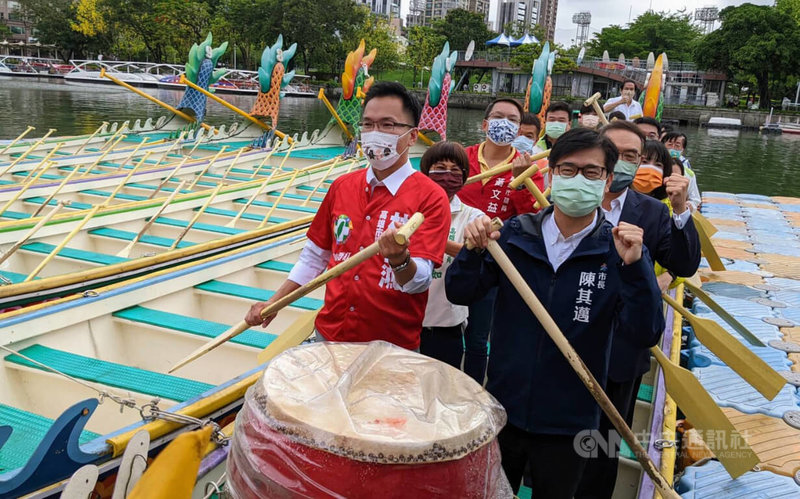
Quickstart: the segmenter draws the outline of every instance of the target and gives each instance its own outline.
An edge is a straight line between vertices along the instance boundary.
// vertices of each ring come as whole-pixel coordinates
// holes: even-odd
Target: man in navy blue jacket
[[[635,124],[623,121],[615,121],[602,129],[600,133],[612,141],[619,152],[618,172],[603,199],[604,214],[611,223],[625,222],[642,228],[644,232],[643,241],[653,259],[675,276],[690,277],[697,271],[701,256],[699,239],[687,204],[689,179],[677,172],[664,181],[673,211],[672,217],[665,203],[630,189],[632,177],[623,173],[627,167],[634,174],[640,163],[646,136]],[[612,402],[629,425],[633,419],[635,404],[642,377],[650,368],[650,349],[635,344],[622,335],[615,335],[612,346],[606,392]],[[615,453],[607,454],[601,451],[596,458],[589,460],[576,496],[580,499],[609,499],[613,494],[617,475],[618,459]],[[601,414],[600,434],[606,438],[613,427],[608,418]],[[670,274],[664,274],[659,282],[665,277],[664,290],[669,284]]]
[[[551,195],[554,206],[535,215],[527,214],[510,219],[500,232],[492,232],[489,217],[480,217],[468,225],[464,237],[477,248],[485,248],[489,237],[496,239],[599,382],[605,384],[612,334],[624,335],[637,345],[650,346],[656,342],[664,324],[659,291],[650,258],[642,243],[642,229],[622,222],[615,228],[605,220],[599,207],[619,154],[611,142],[590,129],[578,129],[565,133],[551,150],[550,161],[554,173]],[[598,428],[600,408],[488,252],[462,249],[446,274],[446,297],[455,304],[466,305],[482,298],[492,288],[499,287],[495,304],[487,387],[508,412],[508,423],[498,436],[504,470],[514,490],[518,491],[526,464],[530,465],[534,497],[567,498],[573,497],[586,461],[576,444],[577,433]]]

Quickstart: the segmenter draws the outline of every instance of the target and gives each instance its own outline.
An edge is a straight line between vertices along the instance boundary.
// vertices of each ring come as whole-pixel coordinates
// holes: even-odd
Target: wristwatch
[[[396,266],[390,264],[390,265],[392,269],[395,273],[400,272],[406,269],[409,265],[411,260],[410,253],[411,252],[407,252],[405,260],[400,264]]]

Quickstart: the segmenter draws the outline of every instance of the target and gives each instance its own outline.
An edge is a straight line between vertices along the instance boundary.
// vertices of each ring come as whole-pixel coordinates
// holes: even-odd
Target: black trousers
[[[469,306],[469,315],[465,332],[465,343],[464,372],[480,384],[484,384],[488,359],[488,343],[493,319],[494,305],[497,294],[497,286],[486,294],[483,298]]]
[[[423,327],[421,332],[420,353],[446,363],[460,370],[464,351],[463,335],[464,333],[464,323],[458,325],[449,327],[435,327],[431,328]]]
[[[615,452],[613,456],[609,456],[600,449],[596,458],[588,459],[584,473],[575,496],[576,499],[608,499],[612,497],[616,482],[619,459]],[[620,383],[608,379],[605,391],[611,401],[629,426],[631,426],[638,392],[642,379],[642,375],[635,379]],[[613,425],[605,414],[601,411],[599,432],[607,440],[610,431],[617,432]]]
[[[505,426],[498,436],[503,469],[516,495],[519,491],[525,466],[530,465],[532,497],[552,499],[571,499],[574,495],[586,462],[586,458],[579,456],[574,449],[574,436],[540,434],[530,433],[509,424]]]

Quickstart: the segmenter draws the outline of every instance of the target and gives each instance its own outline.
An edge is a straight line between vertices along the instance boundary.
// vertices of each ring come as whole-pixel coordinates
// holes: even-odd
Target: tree
[[[71,0],[21,0],[20,4],[23,16],[30,20],[39,33],[38,37],[41,42],[47,44],[55,44],[62,50],[61,54],[65,61],[75,58],[79,58],[91,52],[100,52],[106,49],[109,44],[106,38],[99,36],[87,36],[73,29],[71,25],[78,23],[77,12],[77,5]]]
[[[357,47],[361,39],[364,39],[367,51],[377,48],[377,55],[375,60],[371,67],[372,71],[382,71],[395,69],[400,61],[397,43],[387,20],[381,17],[372,15],[368,15],[363,25],[356,31],[352,35],[349,39],[345,40],[345,46],[354,48]]]
[[[670,60],[690,60],[693,44],[702,35],[699,28],[691,24],[689,16],[682,14],[658,13],[649,11],[637,17],[626,29],[615,24],[604,28],[598,35],[586,44],[587,54],[599,57],[606,49],[613,59],[622,52],[628,58],[637,57],[645,59],[650,52],[659,54],[663,52],[667,53]]]
[[[430,66],[433,62],[433,60],[441,51],[446,38],[438,34],[434,28],[423,26],[415,26],[408,29],[408,38],[409,44],[406,53],[406,62],[413,67],[414,73],[414,81],[416,81],[417,71]],[[451,44],[451,50],[453,49]]]
[[[528,72],[532,69],[534,61],[540,56],[543,48],[543,42],[538,44],[533,44],[523,45],[513,49],[513,54],[510,63],[513,66]],[[569,57],[569,54],[563,52],[569,52],[559,45],[551,44],[551,50],[557,50],[558,54],[554,62],[553,73],[556,74],[569,72],[575,69],[576,65],[573,59]]]
[[[703,38],[698,44],[694,52],[695,60],[701,68],[726,71],[731,77],[739,73],[753,76],[757,83],[761,109],[768,109],[771,104],[770,82],[779,81],[796,72],[796,62],[800,56],[800,27],[797,22],[783,14],[777,8],[744,4],[737,7],[728,7],[720,12],[721,27]]]
[[[782,14],[787,15],[793,19],[800,24],[800,0],[777,0],[776,7]]]
[[[471,12],[464,9],[453,9],[448,11],[444,18],[434,21],[432,26],[436,34],[449,41],[451,50],[465,50],[473,39],[477,47],[484,47],[485,42],[493,38],[497,35],[488,29],[484,20],[484,15]]]

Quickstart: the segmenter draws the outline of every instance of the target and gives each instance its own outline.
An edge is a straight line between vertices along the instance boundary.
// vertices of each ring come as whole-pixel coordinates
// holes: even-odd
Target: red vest
[[[376,241],[382,232],[394,221],[405,222],[414,212],[421,212],[425,218],[424,222],[411,238],[409,248],[411,256],[431,260],[435,267],[441,266],[450,224],[449,202],[443,189],[421,173],[415,172],[404,181],[394,197],[385,186],[376,186],[372,195],[366,180],[366,169],[342,176],[334,181],[320,206],[308,232],[308,238],[319,247],[333,252],[328,266],[332,267]],[[327,340],[354,342],[384,340],[409,349],[418,349],[428,293],[407,294],[395,287],[394,274],[388,262],[381,255],[376,256],[327,283],[324,306],[316,320],[316,328]]]

